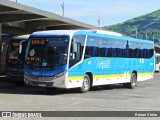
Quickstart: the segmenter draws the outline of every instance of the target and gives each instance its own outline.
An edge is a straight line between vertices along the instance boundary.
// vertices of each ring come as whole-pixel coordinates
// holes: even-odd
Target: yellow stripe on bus
[[[83,80],[84,76],[72,76],[67,79],[71,80]]]
[[[97,75],[93,77],[96,78],[111,78],[124,77],[124,74],[113,74],[115,75],[111,74],[113,75]],[[127,75],[125,76],[129,76],[131,75]]]
[[[112,78],[125,77],[129,77],[132,75],[130,74],[125,74],[127,75],[123,74],[113,74],[111,75],[97,75],[93,76],[94,79],[99,78]],[[71,76],[67,79],[72,80],[83,80],[84,76]],[[139,73],[138,76],[153,76],[153,73]]]
[[[139,73],[138,76],[146,76],[151,75],[152,77],[154,73]]]

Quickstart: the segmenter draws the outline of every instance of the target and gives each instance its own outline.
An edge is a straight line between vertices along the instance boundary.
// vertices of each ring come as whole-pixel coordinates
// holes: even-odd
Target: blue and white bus
[[[118,35],[109,35],[101,33],[95,31],[73,30],[58,30],[56,31],[48,31],[36,32],[30,35],[25,61],[25,65],[24,68],[25,72],[24,81],[26,85],[37,86],[41,86],[46,88],[80,88],[81,92],[87,92],[93,86],[121,83],[125,86],[133,89],[136,85],[137,81],[142,81],[147,80],[153,78],[154,66],[154,43],[151,41],[137,39],[133,38],[125,37]]]
[[[30,35],[19,35],[21,36],[16,36],[12,38],[9,42],[9,43],[6,56],[6,77],[13,80],[19,80],[23,81],[24,77],[24,64],[26,49],[27,44],[29,36]],[[19,49],[21,43],[23,45],[23,49],[22,49],[21,53],[19,53]]]

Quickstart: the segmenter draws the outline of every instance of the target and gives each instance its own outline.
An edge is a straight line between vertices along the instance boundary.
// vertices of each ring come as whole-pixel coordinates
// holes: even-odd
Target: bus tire
[[[131,78],[129,83],[124,83],[123,86],[127,88],[133,89],[137,84],[137,77],[135,73],[132,73]]]
[[[81,86],[80,90],[83,94],[84,93],[88,92],[91,86],[91,83],[90,78],[86,73],[83,80],[82,88]]]

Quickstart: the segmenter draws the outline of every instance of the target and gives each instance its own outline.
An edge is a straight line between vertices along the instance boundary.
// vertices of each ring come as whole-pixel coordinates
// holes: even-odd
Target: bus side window
[[[145,49],[143,49],[143,58],[147,58],[147,50]]]
[[[85,55],[84,57],[86,58],[90,58],[91,56],[92,50],[90,46],[86,46]]]
[[[99,47],[100,57],[107,57],[109,52],[108,47],[108,40],[103,38],[101,38],[102,40],[101,39],[101,44],[99,44]]]
[[[129,46],[128,41],[127,41],[125,49],[125,57],[128,58],[129,56]]]
[[[124,42],[120,40],[114,39],[115,40],[111,40],[113,41],[112,48],[112,57],[123,57],[123,50]]]
[[[147,47],[150,47],[148,45],[144,43],[142,46],[142,52],[141,50],[142,58],[148,58],[148,54],[147,56],[148,53],[147,50],[148,52],[147,48],[148,49]]]
[[[112,57],[117,57],[117,48],[112,48]]]
[[[109,50],[107,47],[105,50],[105,56],[108,56]]]
[[[146,50],[147,58],[150,58],[154,55],[151,54],[153,50],[153,48],[151,51],[150,47],[151,49],[151,45],[149,43],[146,48],[148,48]]]
[[[85,55],[85,56],[83,57],[88,58],[92,57],[96,55],[97,51],[95,44],[96,44],[95,41],[95,37],[89,36],[87,40],[86,48]]]
[[[154,55],[153,49],[148,49],[149,57],[149,58],[153,57],[153,53]]]
[[[118,50],[118,57],[123,57],[123,52],[121,51],[123,51],[120,47]]]
[[[95,57],[99,56],[99,48],[95,46],[94,45],[92,52],[92,56]]]
[[[134,42],[132,42],[133,50],[133,57],[136,58],[141,58],[141,47],[140,43]]]
[[[148,50],[148,58],[151,58],[152,57],[151,52],[153,50],[149,49]]]
[[[141,56],[140,51],[142,51],[138,48],[136,48],[135,51],[135,58],[140,58]]]

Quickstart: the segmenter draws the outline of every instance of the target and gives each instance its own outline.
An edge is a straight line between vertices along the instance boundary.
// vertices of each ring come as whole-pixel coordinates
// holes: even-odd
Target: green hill
[[[137,37],[142,39],[146,39],[146,32],[147,34],[147,39],[153,40],[154,39],[159,39],[160,37],[160,10],[159,10],[152,12],[152,13],[137,17],[133,19],[126,21],[122,23],[109,26],[102,27],[105,29],[115,31],[123,34],[129,36],[137,38],[136,37],[136,29],[137,31]]]

